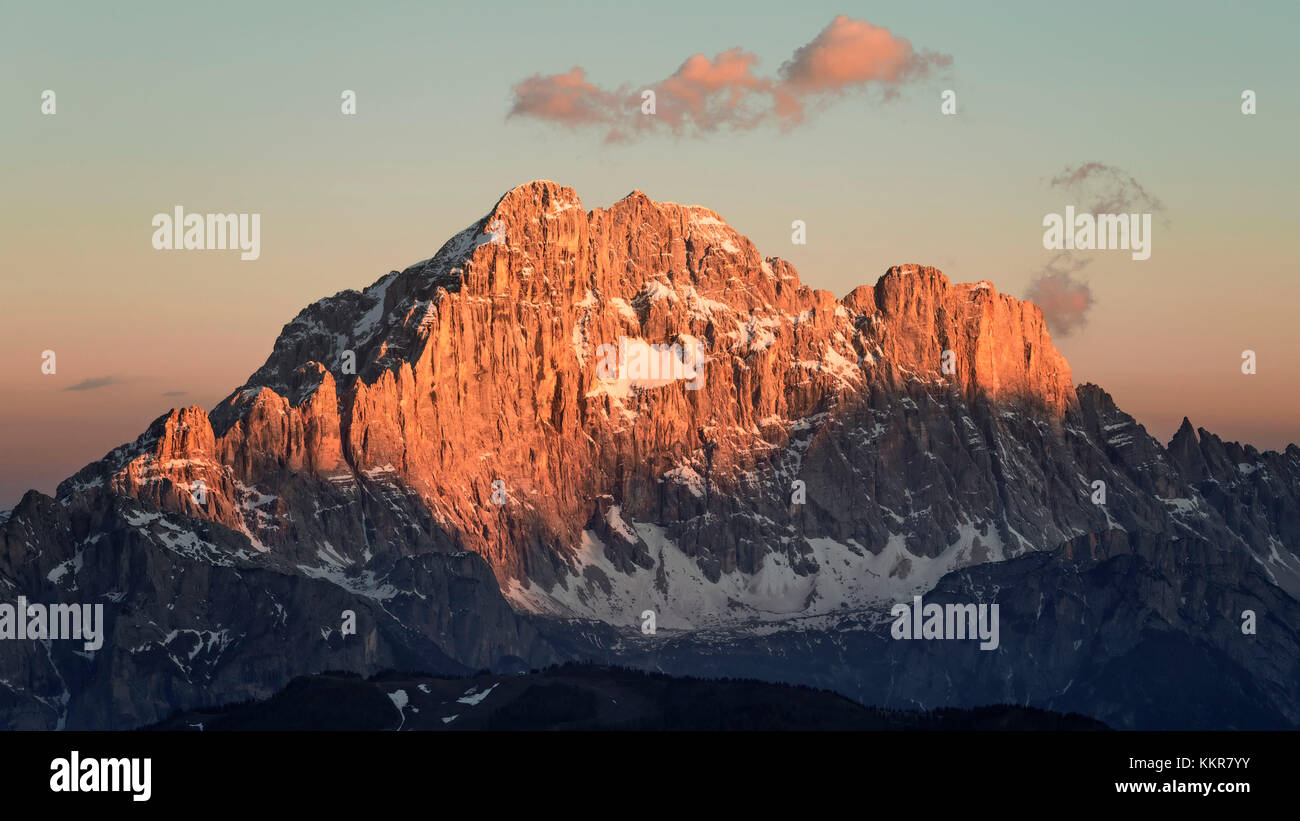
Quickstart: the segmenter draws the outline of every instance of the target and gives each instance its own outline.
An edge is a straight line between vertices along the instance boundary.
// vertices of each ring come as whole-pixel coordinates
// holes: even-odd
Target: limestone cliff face
[[[869,314],[874,307],[879,316],[879,336],[884,358],[905,372],[931,378],[946,349],[953,351],[952,379],[970,402],[981,396],[1003,401],[1024,401],[1045,408],[1055,420],[1077,406],[1068,362],[1053,346],[1039,307],[998,293],[991,282],[953,285],[936,268],[909,265],[893,267],[874,287],[859,287],[844,302]]]
[[[767,258],[708,208],[653,202],[638,190],[606,210],[586,211],[572,189],[540,180],[509,191],[485,217],[448,242],[434,258],[309,307],[285,328],[266,364],[208,417],[199,407],[174,411],[107,466],[113,490],[245,532],[259,549],[298,551],[310,558],[325,537],[302,539],[315,526],[313,510],[292,508],[293,486],[306,480],[325,488],[344,509],[372,483],[421,510],[419,534],[378,534],[386,546],[404,553],[440,540],[484,555],[505,587],[564,584],[587,532],[608,532],[608,512],[664,525],[708,576],[756,569],[800,513],[781,503],[797,476],[786,470],[810,419],[848,412],[877,396],[920,390],[974,405],[987,400],[1042,416],[1055,427],[1076,405],[1068,364],[1053,347],[1037,307],[997,293],[991,284],[953,285],[933,267],[898,266],[842,299],[803,286],[788,262]],[[653,381],[601,378],[602,346],[622,340],[677,347],[679,362],[700,349],[699,378]],[[896,532],[878,506],[871,521],[831,528],[878,553]],[[634,534],[605,549],[616,566],[650,565],[648,544]],[[918,554],[935,555],[949,545],[922,532],[905,534]],[[787,558],[795,565],[808,563],[797,545]],[[333,540],[333,550],[345,553],[357,546]],[[740,495],[740,502],[718,502],[720,494]],[[752,520],[733,533],[737,515]],[[956,511],[944,525],[952,536]]]

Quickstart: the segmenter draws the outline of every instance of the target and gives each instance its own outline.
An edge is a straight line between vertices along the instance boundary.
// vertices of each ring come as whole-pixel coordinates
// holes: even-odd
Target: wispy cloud
[[[117,384],[117,380],[112,376],[107,377],[89,378],[63,389],[66,391],[84,391],[93,390]]]
[[[1088,265],[1092,260],[1072,256],[1068,253],[1059,253],[1042,269],[1038,271],[1029,286],[1026,297],[1043,310],[1045,320],[1049,330],[1054,335],[1062,337],[1071,335],[1086,324],[1088,313],[1095,301],[1088,283],[1076,279],[1074,275]]]
[[[1113,166],[1094,161],[1067,168],[1049,182],[1050,187],[1061,189],[1074,196],[1092,214],[1112,214],[1138,211],[1149,212],[1160,212],[1165,209],[1160,200],[1151,194],[1131,175]]]
[[[840,14],[810,42],[796,49],[774,78],[754,73],[759,57],[738,47],[709,56],[693,54],[668,78],[644,85],[625,83],[614,89],[604,89],[588,81],[585,70],[577,66],[562,74],[536,74],[517,83],[508,117],[530,117],[574,129],[603,129],[607,142],[618,142],[658,132],[686,136],[700,136],[723,130],[744,131],[773,123],[786,130],[803,122],[810,105],[851,91],[878,89],[883,99],[895,98],[904,84],[928,78],[934,69],[950,66],[952,57],[939,53],[917,51],[907,39],[895,35],[887,29]],[[655,92],[655,114],[642,114],[642,92],[648,90]]]
[[[187,391],[181,390],[173,390],[171,391],[167,391],[162,393],[163,396],[168,397],[175,397],[187,395]]]

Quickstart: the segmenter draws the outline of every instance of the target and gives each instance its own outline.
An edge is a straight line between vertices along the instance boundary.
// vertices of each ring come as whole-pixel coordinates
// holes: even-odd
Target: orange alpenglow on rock
[[[309,306],[284,328],[266,364],[209,414],[196,407],[173,410],[141,437],[75,477],[73,487],[101,477],[115,490],[164,509],[215,521],[247,535],[254,549],[286,553],[308,564],[346,563],[383,550],[470,549],[485,557],[514,603],[541,610],[551,605],[543,594],[581,567],[597,536],[614,566],[629,571],[654,564],[642,533],[619,517],[691,523],[672,535],[706,578],[762,567],[761,532],[696,521],[719,499],[765,476],[777,502],[790,494],[784,451],[799,460],[830,458],[801,438],[827,424],[916,425],[906,414],[927,396],[1025,409],[1056,429],[1078,403],[1067,363],[1052,345],[1039,308],[996,292],[990,283],[954,285],[936,268],[902,264],[842,298],[803,286],[791,264],[759,250],[708,208],[656,202],[637,190],[608,208],[586,211],[572,188],[537,180],[509,191],[485,217],[451,239],[433,258]],[[598,349],[628,341],[705,351],[693,387],[673,378],[650,386],[600,377]],[[889,512],[877,509],[852,532],[874,555],[890,541]],[[932,557],[945,549],[947,524],[903,549]],[[881,452],[879,470],[901,470],[916,454]],[[400,516],[370,510],[375,489],[401,510]],[[819,504],[838,511],[837,491],[814,495]],[[966,425],[1000,424],[966,410]],[[899,555],[897,576],[908,578],[909,555]],[[952,373],[940,368],[951,350]]]

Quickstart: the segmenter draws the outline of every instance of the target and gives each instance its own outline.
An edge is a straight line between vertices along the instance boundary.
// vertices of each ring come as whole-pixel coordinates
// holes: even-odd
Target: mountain
[[[572,189],[542,180],[517,187],[429,259],[309,306],[284,327],[265,364],[214,409],[179,408],[60,485],[53,499],[30,491],[0,527],[0,583],[30,601],[104,602],[109,635],[95,652],[73,642],[0,642],[0,715],[8,727],[125,728],[153,724],[175,711],[272,696],[296,676],[328,670],[519,671],[576,658],[642,665],[684,675],[741,676],[818,685],[880,707],[967,707],[1006,702],[1080,711],[1114,726],[1300,726],[1300,447],[1262,454],[1185,425],[1165,448],[1094,385],[1076,386],[1035,305],[998,293],[991,283],[953,284],[934,267],[899,265],[842,298],[803,286],[788,262],[766,257],[708,208],[654,202],[637,190],[609,208],[586,211]],[[921,592],[936,601],[1000,603],[1003,640],[992,653],[968,642],[892,641],[889,608]],[[1242,633],[1242,611],[1256,612],[1257,633]],[[345,610],[356,615],[356,635],[342,635]],[[1170,663],[1188,671],[1169,693]],[[640,633],[649,610],[659,631]]]
[[[178,714],[148,729],[173,731],[302,730],[584,730],[1106,730],[1105,725],[1079,715],[1065,715],[1011,705],[994,705],[975,710],[889,711],[867,708],[829,691],[749,680],[714,680],[682,678],[621,668],[570,664],[511,676],[480,674],[470,678],[440,678],[391,672],[364,679],[354,674],[328,673],[296,679],[268,700]]]

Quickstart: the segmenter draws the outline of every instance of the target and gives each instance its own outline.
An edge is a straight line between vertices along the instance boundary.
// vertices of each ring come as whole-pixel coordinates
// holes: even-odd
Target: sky
[[[0,510],[32,487],[49,494],[60,480],[137,435],[173,406],[213,406],[262,364],[281,328],[306,304],[426,258],[518,183],[547,178],[575,188],[587,208],[606,207],[636,188],[657,200],[707,205],[768,254],[792,261],[805,284],[842,295],[902,262],[936,265],[956,283],[989,279],[1004,294],[1043,293],[1042,272],[1066,268],[1091,297],[1081,322],[1054,337],[1079,382],[1100,383],[1155,436],[1166,442],[1184,416],[1223,437],[1275,449],[1300,440],[1300,296],[1296,220],[1300,8],[1293,3],[1031,3],[623,2],[606,9],[585,4],[232,3],[218,7],[168,3],[95,5],[53,2],[6,7],[0,34],[0,249]],[[1064,261],[1043,247],[1043,216],[1086,207],[1095,193],[1053,182],[1082,167],[1105,168],[1085,183],[1124,180],[1137,210],[1153,212],[1152,255],[1142,262],[1121,251],[1076,252]],[[152,217],[178,204],[188,211],[261,214],[261,257],[246,261],[236,252],[154,250]],[[609,108],[646,87],[660,90],[655,126],[610,137]],[[735,68],[716,105],[689,115],[690,94]],[[581,98],[554,97],[565,78],[581,77]],[[356,115],[339,110],[344,89],[356,91]],[[807,244],[790,242],[794,219],[807,224]],[[955,92],[956,115],[941,113],[943,91]],[[1256,114],[1241,113],[1245,89],[1256,92]],[[1241,373],[1246,349],[1256,351],[1257,373]],[[42,114],[42,91],[55,91],[55,114]],[[46,350],[56,352],[56,373],[41,372]],[[876,57],[855,62],[858,44]]]

